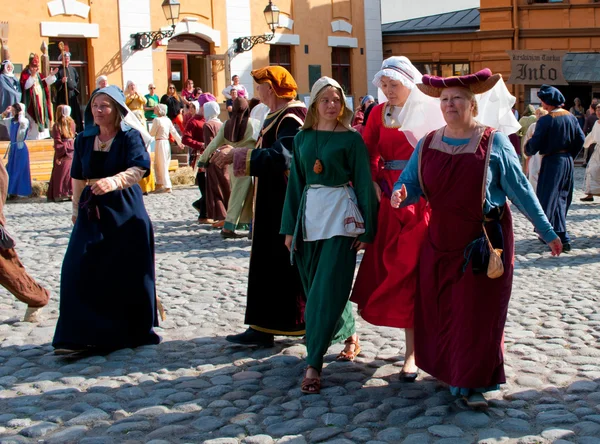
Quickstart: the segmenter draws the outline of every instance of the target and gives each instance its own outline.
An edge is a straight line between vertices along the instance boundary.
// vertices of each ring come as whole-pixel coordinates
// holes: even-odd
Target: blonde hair
[[[121,112],[117,103],[109,95],[104,93],[101,93],[94,96],[92,100],[92,105],[100,97],[105,98],[109,102],[111,106],[114,111],[114,120],[113,124],[115,129],[120,129],[120,124],[122,120]]]
[[[68,139],[73,139],[75,135],[74,132],[74,121],[69,115],[70,113],[65,112],[66,105],[59,105],[56,110],[55,126],[59,131],[61,136]]]
[[[343,100],[344,95],[342,91],[338,88],[332,85],[327,85],[318,92],[315,98],[308,111],[312,120],[314,123],[314,127],[316,127],[319,121],[320,117],[318,110],[319,103],[323,95],[327,92],[332,90],[336,92],[339,96],[341,105],[341,109],[338,117],[338,121],[341,116],[343,116],[346,106]]]
[[[478,113],[478,103],[476,99],[475,93],[470,89],[466,88],[462,88],[466,91],[467,98],[470,100],[473,105],[473,109],[472,113],[473,117],[477,117]]]
[[[538,119],[548,114],[548,111],[541,107],[540,107],[535,110],[535,114]]]

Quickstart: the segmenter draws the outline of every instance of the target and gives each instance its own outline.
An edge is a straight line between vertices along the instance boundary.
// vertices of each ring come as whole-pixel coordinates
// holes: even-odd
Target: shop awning
[[[600,83],[600,53],[567,53],[563,61],[563,74],[568,83]]]

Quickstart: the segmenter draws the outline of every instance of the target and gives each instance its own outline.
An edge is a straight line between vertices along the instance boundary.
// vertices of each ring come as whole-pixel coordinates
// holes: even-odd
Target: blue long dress
[[[53,342],[53,347],[72,349],[90,348],[104,350],[112,350],[160,343],[160,338],[152,328],[158,325],[155,284],[154,236],[152,226],[143,202],[142,191],[136,184],[128,188],[114,191],[98,196],[92,194],[89,186],[85,187],[81,195],[79,211],[62,267],[60,297],[60,313]],[[131,129],[125,132],[120,130],[114,139],[108,152],[93,151],[95,135],[80,134],[76,139],[71,174],[72,178],[81,180],[110,177],[131,167],[150,169],[150,157],[145,148],[140,134],[137,130]]]
[[[29,153],[26,143],[24,141],[27,135],[27,129],[21,127],[21,134],[19,134],[21,123],[11,119],[9,128],[10,138],[10,145],[8,157],[8,161],[6,168],[9,176],[8,195],[29,196],[32,194]]]

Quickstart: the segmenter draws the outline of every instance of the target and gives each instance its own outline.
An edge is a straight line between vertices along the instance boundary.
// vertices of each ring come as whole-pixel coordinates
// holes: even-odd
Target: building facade
[[[590,104],[592,96],[600,96],[600,3],[594,0],[481,0],[480,7],[454,12],[387,24],[382,26],[384,56],[406,55],[423,71],[439,75],[458,75],[475,72],[486,67],[502,74],[510,89],[517,98],[518,109],[522,109],[527,103],[536,103],[537,98],[535,93],[541,84],[553,81],[538,71],[545,66],[511,62],[511,51],[518,51],[531,60],[544,60],[558,56],[566,82],[555,84],[566,96],[568,109],[576,96],[580,97],[585,107]],[[528,70],[532,75],[527,80],[519,79],[518,69]]]
[[[308,95],[313,82],[322,75],[334,76],[357,102],[359,96],[374,92],[369,80],[379,68],[382,58],[380,0],[273,0],[281,11],[279,26],[274,37],[268,44],[259,44],[250,51],[235,55],[233,51],[233,40],[238,37],[270,33],[263,14],[269,0],[181,0],[180,14],[172,37],[157,42],[149,48],[137,51],[132,49],[134,33],[170,29],[161,7],[162,0],[30,0],[26,2],[11,2],[3,6],[4,20],[8,19],[8,29],[4,28],[5,42],[18,74],[27,64],[30,53],[40,53],[41,43],[46,42],[51,66],[58,66],[59,42],[67,44],[71,53],[71,63],[80,73],[80,104],[84,106],[94,88],[97,76],[106,75],[110,83],[123,87],[129,79],[136,83],[140,92],[146,92],[147,85],[152,82],[157,86],[157,95],[166,93],[168,83],[174,83],[180,91],[186,79],[190,78],[205,91],[211,91],[222,101],[221,91],[229,84],[229,74],[237,74],[250,92],[255,89],[250,75],[251,70],[271,64],[279,64],[289,69],[298,82],[300,95]]]

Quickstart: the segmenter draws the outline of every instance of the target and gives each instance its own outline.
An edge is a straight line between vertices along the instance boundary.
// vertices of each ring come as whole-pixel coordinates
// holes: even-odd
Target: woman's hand
[[[77,217],[78,216],[73,215],[72,217],[72,221],[73,225],[76,223]]]
[[[381,198],[381,196],[382,192],[380,187],[377,182],[374,181],[373,184],[376,195],[378,202],[380,202]]]
[[[293,240],[293,236],[291,235],[285,235],[285,246],[287,247],[288,251],[291,251],[292,244]],[[297,248],[294,248],[294,250],[297,250]]]
[[[563,244],[558,236],[557,238],[550,242],[548,244],[552,252],[552,256],[559,256],[562,252],[563,248]]]
[[[108,180],[107,178],[103,178],[94,183],[91,187],[91,190],[94,195],[101,195],[105,194],[114,190],[112,181]]]
[[[391,200],[391,206],[394,208],[399,208],[401,203],[407,198],[407,191],[405,185],[403,184],[400,190],[397,190],[392,193]]]
[[[351,247],[352,248],[356,249],[357,252],[361,250],[367,249],[366,248],[368,244],[366,242],[362,242],[357,239],[359,238],[356,238]]]

